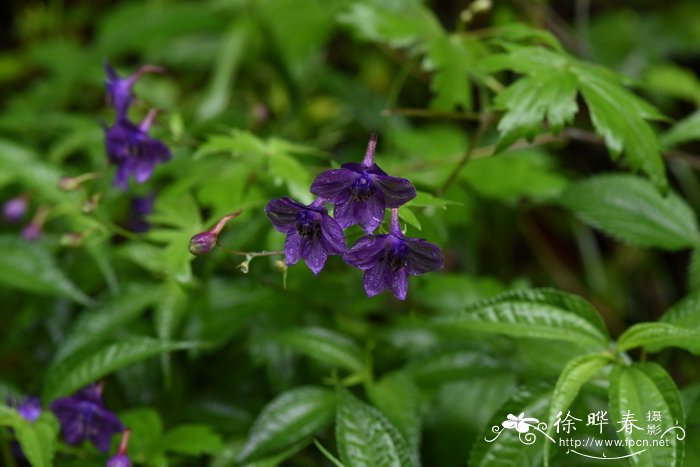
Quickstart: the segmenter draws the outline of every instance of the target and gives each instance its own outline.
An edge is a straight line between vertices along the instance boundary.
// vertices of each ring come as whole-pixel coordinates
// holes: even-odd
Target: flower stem
[[[394,235],[402,235],[401,231],[399,219],[398,208],[392,208],[391,211],[390,229],[390,233]]]
[[[372,134],[368,143],[367,149],[363,161],[363,165],[366,167],[370,167],[373,165],[374,161],[373,162],[374,157],[377,140],[377,134]]]

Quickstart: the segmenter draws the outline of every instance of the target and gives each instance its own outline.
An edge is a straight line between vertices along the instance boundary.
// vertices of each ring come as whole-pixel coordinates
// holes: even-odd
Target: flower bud
[[[204,255],[208,253],[216,246],[217,240],[217,235],[210,231],[206,231],[195,235],[191,238],[188,246],[189,252],[196,256],[200,256]]]
[[[130,434],[130,430],[126,429],[122,434],[122,439],[116,455],[110,458],[107,462],[106,467],[131,467],[131,463],[130,459],[127,454],[128,445]]]
[[[69,177],[65,176],[60,178],[58,184],[59,189],[66,191],[73,191],[81,188],[83,182],[97,178],[97,174],[90,172],[77,176],[73,177]]]
[[[6,221],[11,222],[17,222],[21,220],[25,215],[27,211],[28,207],[28,200],[26,196],[22,195],[11,199],[5,202],[3,206],[3,216]]]

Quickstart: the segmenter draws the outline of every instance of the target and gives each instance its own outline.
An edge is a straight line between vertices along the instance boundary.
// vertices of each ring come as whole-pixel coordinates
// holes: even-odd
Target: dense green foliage
[[[62,1],[9,1],[0,38],[0,199],[26,197],[30,210],[18,224],[0,220],[0,394],[4,400],[40,395],[45,410],[35,422],[23,419],[11,404],[0,406],[1,465],[20,465],[11,446],[16,439],[33,467],[104,465],[119,443],[115,436],[109,456],[88,445],[65,445],[48,404],[96,381],[104,381],[104,401],[132,431],[128,451],[134,465],[287,466],[475,466],[598,465],[558,444],[561,417],[569,412],[581,421],[571,437],[647,441],[663,438],[669,443],[647,449],[593,446],[576,449],[611,466],[700,466],[700,179],[700,110],[700,3],[693,0],[621,2],[353,0],[149,0],[116,2]],[[263,210],[269,199],[288,195],[309,204],[309,185],[320,172],[347,162],[361,162],[370,133],[378,134],[376,161],[387,173],[412,180],[419,194],[398,212],[407,235],[439,244],[445,254],[444,270],[411,278],[407,299],[401,302],[388,293],[366,298],[360,272],[332,256],[317,277],[302,263],[286,268],[282,257],[247,254],[284,249],[284,236],[273,229]],[[115,188],[100,121],[113,122],[115,113],[105,104],[103,59],[126,76],[147,62],[167,71],[141,77],[129,116],[139,122],[151,108],[160,109],[151,134],[165,142],[174,154],[146,183]],[[188,252],[189,239],[238,209],[244,213],[228,222],[218,239],[222,246],[199,258]],[[147,231],[133,228],[132,198],[148,196],[156,200]],[[536,418],[533,444],[515,430],[518,414]],[[606,410],[609,425],[588,427],[586,415]],[[639,430],[618,429],[627,412],[635,414]],[[41,226],[39,240],[21,238],[26,225]],[[647,430],[649,412],[661,412],[656,434]],[[354,226],[346,232],[351,246],[363,233]]]

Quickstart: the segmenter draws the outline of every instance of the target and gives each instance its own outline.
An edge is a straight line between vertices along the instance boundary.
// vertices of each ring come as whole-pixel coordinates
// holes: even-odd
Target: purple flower
[[[122,434],[122,438],[120,444],[117,454],[110,458],[107,462],[106,467],[131,467],[131,463],[130,459],[127,454],[128,443],[130,436],[130,430],[125,430]]]
[[[146,217],[152,213],[155,198],[151,195],[131,198],[130,203],[131,210],[127,224],[130,231],[138,233],[147,232],[150,228],[150,224],[147,220]]]
[[[60,422],[62,435],[65,442],[72,445],[77,445],[87,440],[91,441],[99,451],[108,452],[112,435],[124,430],[124,426],[115,414],[106,409],[102,402],[102,385],[95,384],[79,390],[75,395],[54,400],[50,407]]]
[[[126,120],[117,120],[114,126],[106,129],[106,148],[109,162],[118,167],[113,184],[122,187],[125,191],[128,187],[128,178],[132,174],[138,183],[142,183],[149,179],[157,163],[168,161],[171,157],[170,151],[166,145],[160,141],[149,136],[148,132],[157,112],[154,108],[148,114],[140,125],[138,126]]]
[[[17,405],[17,409],[20,416],[26,420],[33,422],[38,419],[41,414],[42,410],[40,399],[37,397],[27,397],[22,402]]]
[[[343,257],[345,262],[364,271],[363,284],[368,297],[376,295],[389,288],[397,299],[404,300],[407,293],[409,275],[419,276],[425,273],[442,269],[444,260],[442,250],[437,246],[422,239],[406,238],[401,231],[398,218],[398,209],[392,209],[390,233],[386,235],[370,235],[362,237]]]
[[[3,205],[3,216],[6,221],[11,222],[17,222],[21,220],[25,215],[27,211],[28,207],[28,199],[26,195],[21,195],[6,201]]]
[[[346,251],[346,244],[342,228],[334,219],[330,217],[320,198],[316,200],[307,206],[287,197],[270,200],[265,209],[266,213],[276,230],[287,234],[285,245],[285,261],[287,265],[294,265],[302,258],[314,274],[318,274],[324,267],[328,255],[343,255]]]
[[[314,194],[334,204],[334,218],[343,229],[355,224],[359,224],[367,234],[373,232],[383,221],[386,207],[397,208],[416,197],[416,191],[412,184],[406,179],[389,176],[373,162],[376,143],[376,135],[371,136],[363,163],[344,163],[340,169],[334,169],[326,171],[317,176],[311,186],[310,191]]]
[[[116,109],[117,115],[117,120],[125,119],[129,108],[134,99],[132,91],[132,87],[141,76],[146,73],[162,73],[163,69],[153,65],[144,65],[137,70],[134,74],[126,78],[120,78],[109,62],[105,59],[104,66],[108,79],[105,84],[108,102]]]

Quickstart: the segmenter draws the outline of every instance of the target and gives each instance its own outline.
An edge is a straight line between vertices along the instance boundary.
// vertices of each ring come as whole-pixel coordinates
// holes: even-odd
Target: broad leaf
[[[508,370],[508,363],[494,358],[486,353],[468,349],[443,349],[430,353],[421,354],[419,358],[410,361],[404,370],[417,384],[427,386],[438,386],[451,381],[467,380],[472,377],[501,373]]]
[[[44,410],[40,416],[33,422],[26,420],[14,409],[0,405],[0,425],[7,426],[13,429],[18,442],[24,455],[32,467],[50,467],[54,464],[53,459],[56,448],[56,442],[59,430],[59,424],[55,417],[50,411]]]
[[[525,337],[568,341],[584,347],[606,347],[609,338],[606,328],[601,318],[589,303],[578,297],[549,289],[532,289],[534,290],[511,291],[468,307],[466,311],[448,316],[436,318],[436,322],[445,330],[458,329],[504,334],[516,337]]]
[[[621,240],[631,244],[648,247],[656,247],[669,250],[676,250],[690,247],[696,243],[699,237],[696,216],[688,204],[674,193],[670,193],[663,197],[649,181],[630,175],[601,175],[572,184],[566,189],[559,200],[561,204],[571,210],[585,222]]]
[[[627,329],[619,338],[617,342],[617,348],[621,351],[626,351],[633,348],[644,346],[648,351],[656,352],[667,347],[679,347],[687,350],[696,355],[700,354],[700,330],[696,329],[690,329],[667,323],[657,322],[659,323],[644,323],[636,324]]]
[[[629,454],[638,453],[633,458],[636,466],[645,467],[662,466],[677,467],[683,465],[684,445],[682,440],[685,435],[683,430],[685,423],[683,410],[678,389],[669,375],[658,364],[646,362],[647,363],[636,363],[626,367],[620,366],[616,367],[611,374],[609,391],[611,419],[616,421],[619,438],[630,443],[632,447],[628,448]],[[661,438],[669,443],[651,448],[636,447],[635,443],[648,443],[650,447],[654,439],[657,443]],[[659,421],[647,421],[647,415],[654,411],[659,412],[661,416]],[[646,427],[651,423],[659,428],[658,434],[650,434]],[[631,424],[625,424],[626,418]]]
[[[59,268],[52,257],[41,245],[31,243],[19,237],[4,235],[0,237],[0,283],[6,286],[18,288],[29,292],[42,294],[63,296],[82,304],[87,305],[93,301],[81,291]]]
[[[207,425],[179,425],[174,428],[165,434],[161,443],[163,450],[195,456],[203,454],[215,454],[219,452],[223,449],[223,443],[221,437]]]
[[[661,137],[661,143],[666,148],[670,148],[700,139],[700,111],[697,111],[684,119],[678,122]]]
[[[679,301],[670,308],[661,316],[660,321],[689,329],[700,330],[700,292],[693,292]]]
[[[303,440],[309,441],[313,435],[331,422],[335,410],[336,400],[334,392],[327,389],[315,387],[297,387],[282,394],[267,405],[259,415],[250,431],[247,441],[237,457],[239,463],[251,461],[280,452]]]
[[[469,45],[463,36],[455,34],[456,35],[441,35],[429,45],[426,58],[423,63],[423,67],[435,73],[431,85],[431,89],[435,95],[431,103],[431,107],[439,111],[450,111],[458,107],[468,110],[472,109],[472,99],[470,81],[470,72],[474,67],[474,59],[473,54],[469,49]]]
[[[563,370],[558,379],[552,394],[549,412],[547,433],[551,436],[554,432],[554,425],[557,415],[561,413],[566,413],[578,394],[583,385],[591,379],[602,368],[612,360],[609,354],[598,353],[594,354],[585,355],[572,359]],[[544,459],[545,465],[549,465],[549,453],[551,446],[548,442],[544,449]]]
[[[312,358],[332,366],[343,368],[353,372],[362,373],[364,368],[362,351],[353,340],[344,335],[332,330],[319,327],[308,327],[285,332],[276,337],[278,341]]]
[[[83,387],[94,382],[112,372],[133,363],[146,359],[164,352],[196,347],[200,344],[189,342],[167,342],[145,337],[131,337],[121,339],[117,342],[88,347],[67,357],[50,368],[45,378],[43,398],[47,402],[59,397],[70,394]]]
[[[380,410],[399,431],[412,449],[417,452],[420,444],[421,428],[421,395],[414,382],[403,372],[397,372],[384,376],[381,380],[368,386],[368,397],[375,407]]]
[[[357,467],[394,467],[417,466],[419,462],[398,430],[376,409],[359,400],[355,396],[344,390],[339,390],[339,396],[336,425],[336,437],[341,461],[348,466]]]

